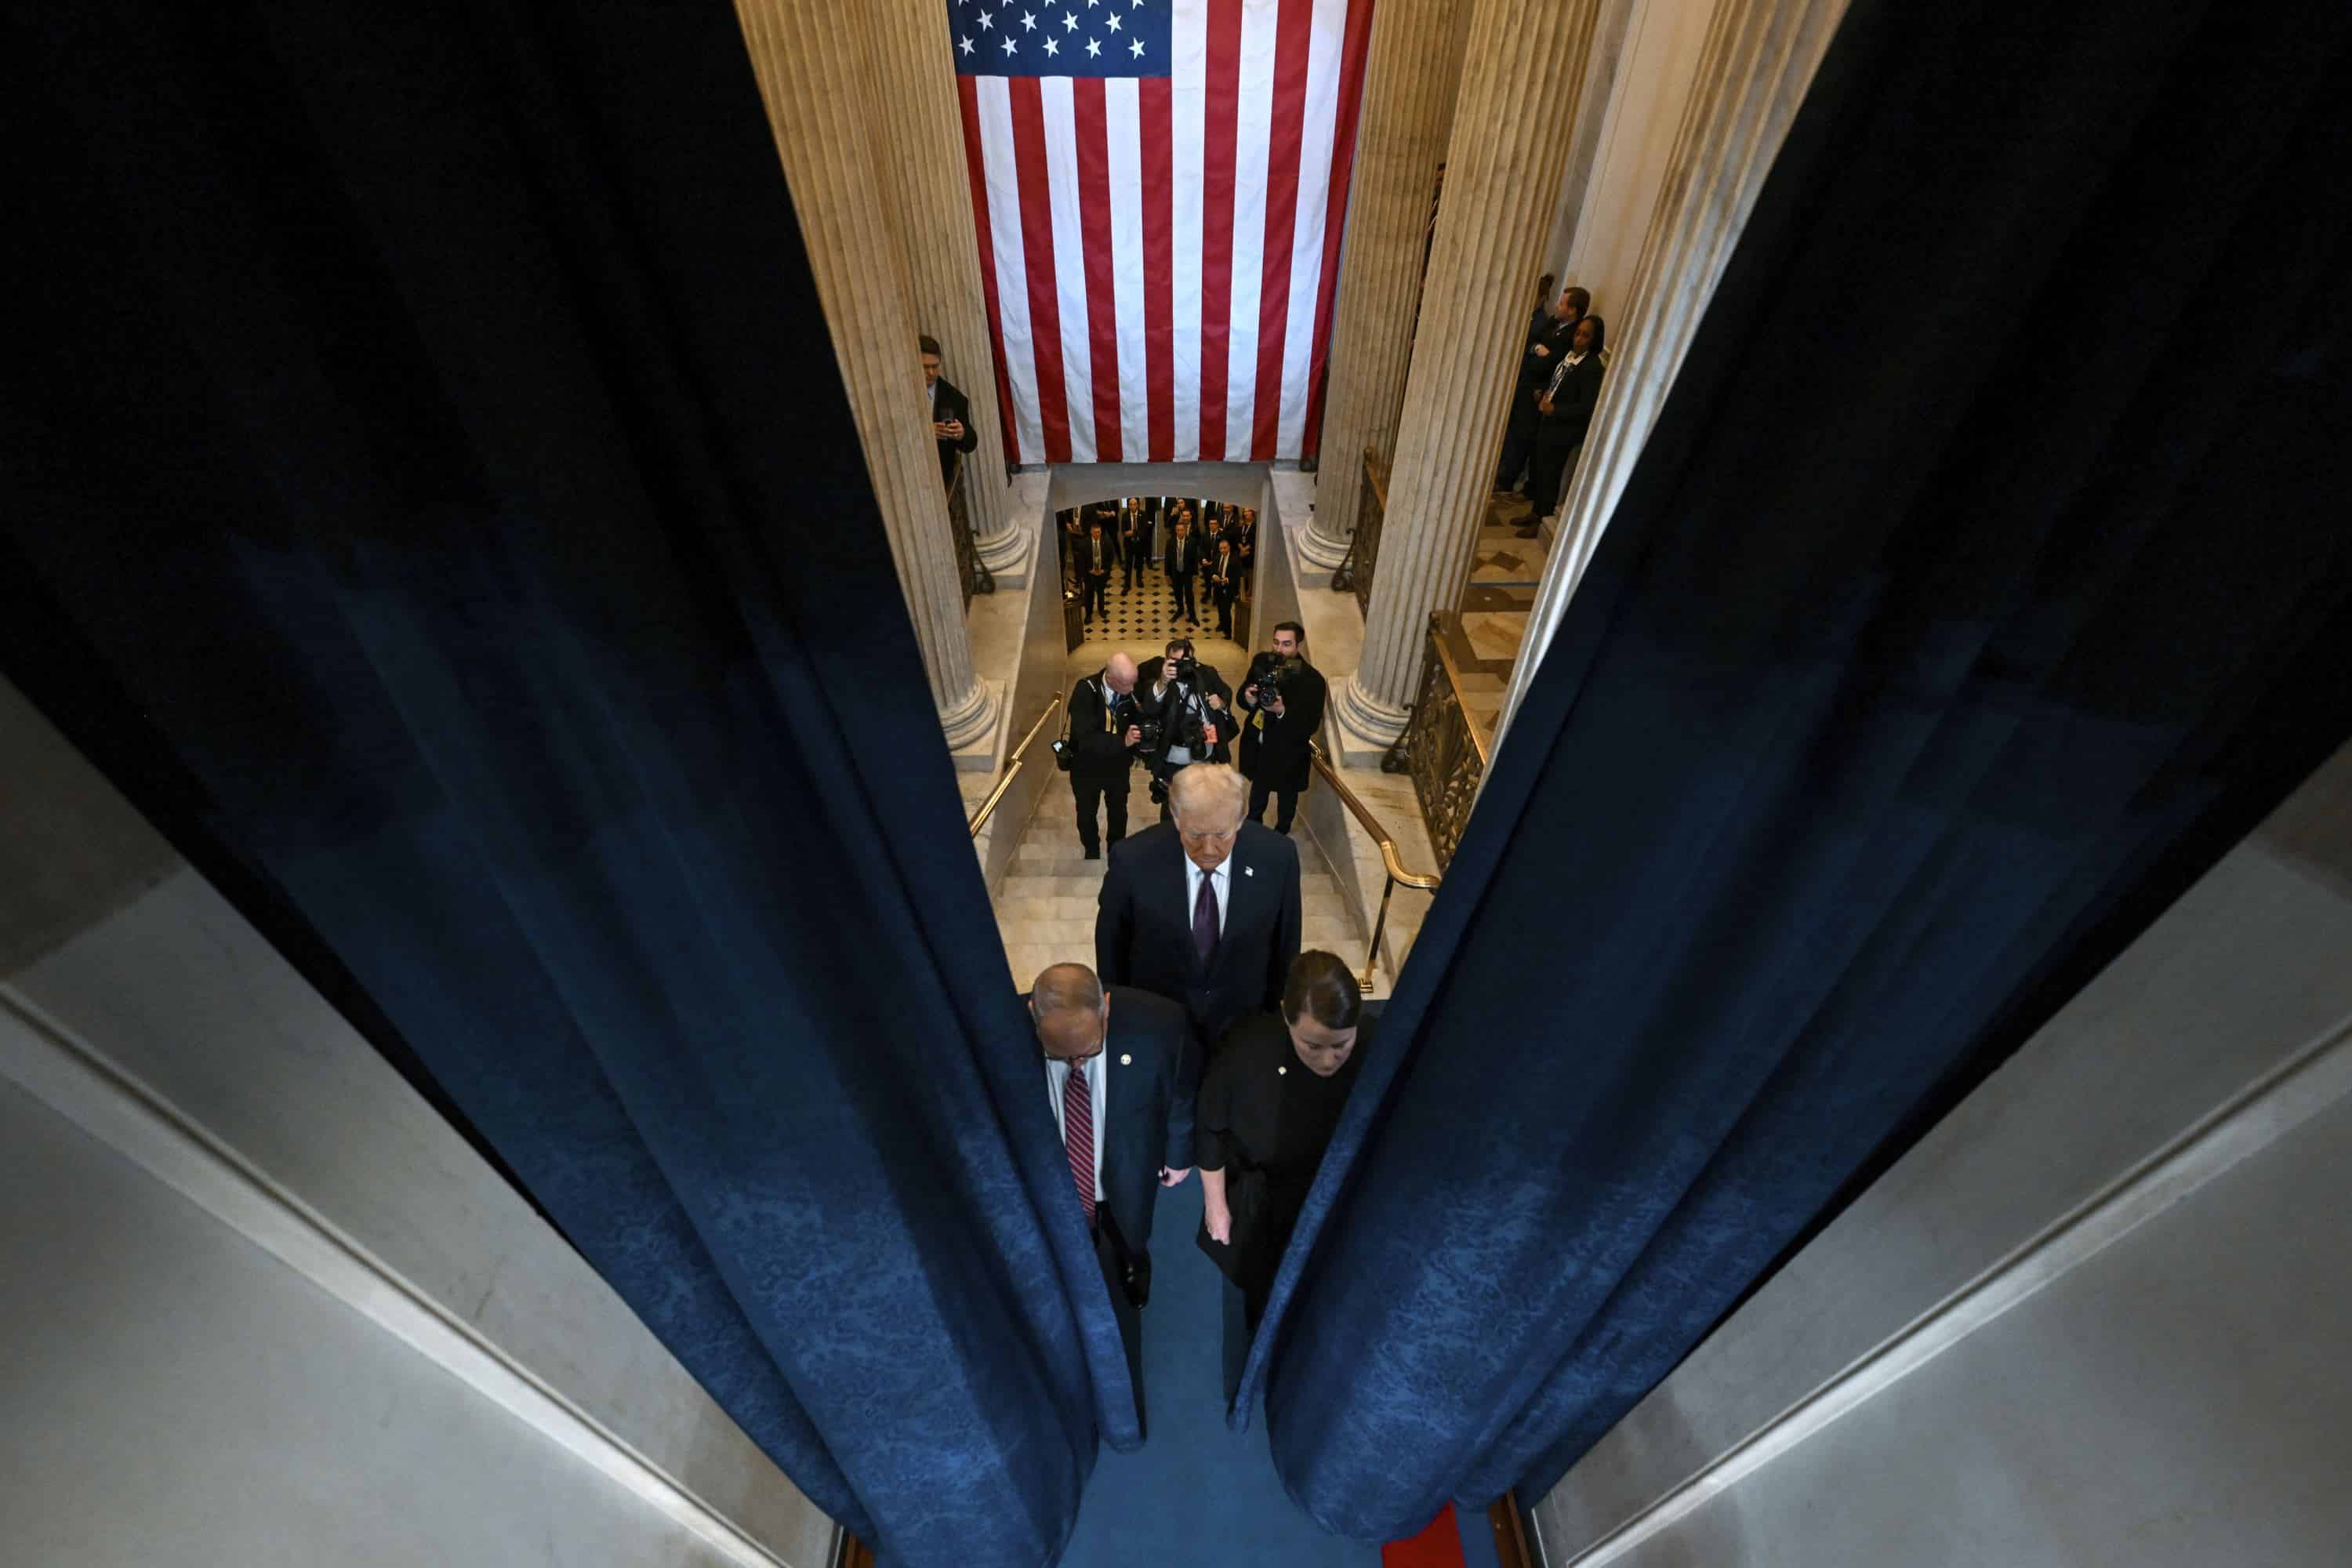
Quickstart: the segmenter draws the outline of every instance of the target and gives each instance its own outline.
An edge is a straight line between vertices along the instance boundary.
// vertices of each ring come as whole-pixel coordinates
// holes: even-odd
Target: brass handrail
[[[1024,766],[1024,755],[1040,731],[1059,707],[1063,698],[1058,694],[1052,698],[1019,743],[1013,748],[995,784],[969,822],[969,837],[975,839]]]
[[[1394,889],[1399,884],[1433,893],[1442,883],[1441,874],[1409,871],[1402,863],[1393,839],[1384,826],[1353,792],[1326,757],[1318,742],[1309,739],[1308,747],[1312,766],[1331,785],[1349,812],[1374,840],[1381,852],[1384,871],[1384,883],[1380,906],[1369,942],[1366,963],[1358,979],[1363,990],[1370,991],[1377,969],[1379,950]]]

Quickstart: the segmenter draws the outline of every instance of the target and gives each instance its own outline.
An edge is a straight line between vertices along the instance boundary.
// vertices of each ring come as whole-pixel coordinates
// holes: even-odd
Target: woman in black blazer
[[[1538,421],[1528,498],[1533,506],[1526,526],[1517,531],[1519,537],[1536,537],[1538,520],[1559,507],[1564,478],[1590,427],[1604,374],[1605,325],[1600,317],[1589,315],[1578,321],[1570,347],[1548,385],[1547,395],[1537,403]]]
[[[1327,952],[1307,951],[1292,963],[1278,1016],[1260,1015],[1232,1028],[1214,1058],[1199,1094],[1195,1118],[1195,1156],[1203,1182],[1204,1216],[1198,1245],[1244,1293],[1247,1322],[1254,1329],[1263,1314],[1277,1269],[1360,1068],[1360,1047],[1370,1036],[1357,981],[1342,959]]]

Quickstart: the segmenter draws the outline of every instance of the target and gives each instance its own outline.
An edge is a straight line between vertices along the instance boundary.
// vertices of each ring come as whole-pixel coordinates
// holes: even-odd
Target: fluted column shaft
[[[1499,721],[1498,742],[1554,633],[1625,487],[1801,100],[1847,5],[1847,0],[1721,0],[1713,16],[1692,93],[1639,259],[1627,307],[1611,321],[1612,363],[1575,472]]]
[[[1340,720],[1360,735],[1386,744],[1402,734],[1418,683],[1430,611],[1453,605],[1467,574],[1479,525],[1486,513],[1525,324],[1529,279],[1539,267],[1565,163],[1598,10],[1598,0],[1471,0],[1474,9],[1447,159],[1448,172],[1400,423],[1381,548],[1359,667],[1336,694]]]
[[[1458,79],[1454,56],[1457,6],[1470,0],[1381,0],[1373,14],[1335,316],[1314,514],[1300,549],[1315,567],[1333,568],[1345,557],[1360,506],[1363,453],[1368,445],[1390,458],[1406,389],[1431,195]]]
[[[949,744],[961,748],[986,736],[994,716],[990,691],[976,679],[935,442],[924,407],[908,264],[876,154],[873,127],[883,106],[874,101],[872,63],[863,56],[865,28],[844,23],[853,13],[814,0],[738,0],[737,10],[800,224],[892,552]]]
[[[1017,527],[1007,486],[1002,423],[946,8],[936,0],[869,0],[870,53],[876,75],[887,90],[877,96],[875,127],[898,210],[898,227],[907,251],[917,328],[940,342],[944,374],[967,395],[979,445],[965,459],[971,524],[983,560],[994,570],[1007,564],[1029,542]]]

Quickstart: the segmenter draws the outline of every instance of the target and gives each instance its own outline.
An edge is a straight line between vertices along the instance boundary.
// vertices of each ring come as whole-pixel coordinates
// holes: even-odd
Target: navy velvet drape
[[[1328,1526],[1372,1540],[1408,1532],[1446,1501],[1538,1495],[1654,1384],[1874,1152],[1985,1050],[2028,1029],[2055,987],[2129,937],[2129,916],[2281,796],[2352,730],[2352,512],[2347,507],[2347,10],[2334,4],[2245,13],[2220,5],[1863,3],[1832,46],[1607,536],[1513,725],[1392,1003],[1262,1326],[1234,1419],[1263,1385],[1275,1458],[1291,1494]]]
[[[1132,1447],[1138,1421],[1106,1289],[1068,1196],[1028,1027],[1008,980],[802,244],[734,20],[727,6],[77,4],[10,16],[13,304],[0,550],[0,660],[21,685],[149,806],[323,948],[583,1254],[814,1500],[907,1564],[1042,1564],[1066,1542],[1100,1439]]]

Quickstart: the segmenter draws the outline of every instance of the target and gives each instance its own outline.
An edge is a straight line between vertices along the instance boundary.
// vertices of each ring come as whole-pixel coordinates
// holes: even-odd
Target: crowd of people
[[[1131,497],[1062,511],[1061,550],[1066,590],[1082,601],[1082,626],[1108,617],[1112,575],[1118,574],[1121,597],[1150,587],[1150,574],[1162,572],[1174,601],[1171,620],[1200,628],[1203,600],[1216,617],[1216,636],[1233,636],[1234,605],[1248,597],[1256,546],[1257,521],[1255,510],[1230,503],[1177,498]]]
[[[1591,295],[1583,288],[1568,287],[1552,295],[1549,274],[1539,284],[1538,296],[1520,352],[1495,486],[1497,498],[1515,496],[1529,502],[1530,510],[1518,537],[1537,538],[1539,521],[1558,514],[1596,406],[1606,365],[1606,323],[1590,311]]]
[[[1140,1312],[1150,1298],[1152,1216],[1158,1193],[1201,1171],[1204,1215],[1195,1243],[1237,1289],[1252,1330],[1263,1314],[1281,1260],[1357,1074],[1359,1048],[1369,1033],[1357,979],[1336,954],[1301,949],[1300,861],[1294,843],[1248,817],[1249,784],[1230,765],[1201,760],[1176,771],[1168,784],[1171,819],[1124,840],[1113,852],[1098,900],[1093,964],[1057,963],[1038,973],[1026,1000],[1045,1058],[1047,1094],[1062,1137],[1078,1212],[1093,1237],[1134,1370],[1140,1371]]]

